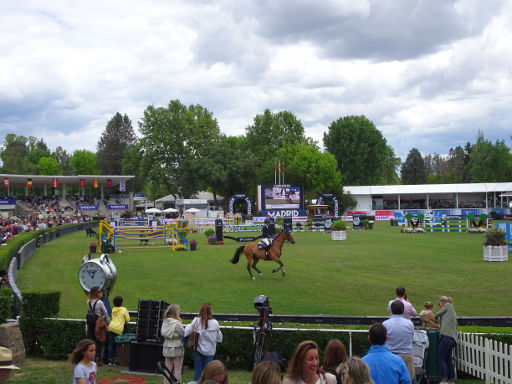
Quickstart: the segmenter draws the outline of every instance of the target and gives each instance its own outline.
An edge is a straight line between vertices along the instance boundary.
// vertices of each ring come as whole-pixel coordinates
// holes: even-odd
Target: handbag
[[[182,338],[185,346],[186,347],[193,350],[196,350],[198,342],[199,337],[199,333],[192,326],[192,330],[191,333],[187,336]]]

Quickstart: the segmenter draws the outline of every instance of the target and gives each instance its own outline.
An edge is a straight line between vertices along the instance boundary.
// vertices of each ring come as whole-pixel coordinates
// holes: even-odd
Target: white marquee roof
[[[394,195],[399,194],[403,195],[410,194],[421,194],[460,193],[470,193],[501,192],[512,191],[512,182],[505,183],[476,183],[454,184],[432,184],[410,185],[394,185],[372,186],[345,186],[344,191],[353,195]]]

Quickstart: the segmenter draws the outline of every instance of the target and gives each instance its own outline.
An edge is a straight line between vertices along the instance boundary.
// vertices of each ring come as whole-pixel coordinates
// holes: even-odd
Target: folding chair
[[[157,361],[157,369],[169,383],[176,384],[181,384],[181,383],[167,367],[161,360]]]

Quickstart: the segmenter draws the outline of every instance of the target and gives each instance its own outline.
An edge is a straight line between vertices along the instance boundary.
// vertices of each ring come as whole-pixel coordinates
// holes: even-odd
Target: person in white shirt
[[[200,309],[198,316],[194,318],[192,322],[185,327],[184,337],[188,336],[193,332],[197,332],[199,336],[196,350],[194,352],[194,381],[198,381],[204,368],[209,362],[213,361],[216,350],[216,343],[221,342],[223,337],[218,322],[213,317],[211,307],[209,303],[203,303]]]

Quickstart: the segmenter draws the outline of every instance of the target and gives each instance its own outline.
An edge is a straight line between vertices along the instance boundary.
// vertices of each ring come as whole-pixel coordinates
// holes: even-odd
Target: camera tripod
[[[252,324],[253,328],[253,357],[250,369],[251,370],[259,363],[264,360],[274,360],[274,357],[264,356],[267,350],[266,346],[270,345],[275,348],[270,349],[273,351],[277,351],[272,335],[272,324],[270,318],[272,311],[270,307],[263,307],[259,309],[260,313],[260,319],[258,324]],[[279,366],[279,355],[275,356],[275,361]]]

